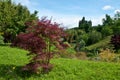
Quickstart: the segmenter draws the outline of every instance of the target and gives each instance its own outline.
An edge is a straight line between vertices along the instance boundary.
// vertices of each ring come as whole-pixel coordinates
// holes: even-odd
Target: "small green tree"
[[[105,18],[103,20],[103,26],[109,26],[113,25],[114,21],[113,20],[110,16],[111,15],[106,14]]]
[[[89,36],[88,40],[87,45],[90,45],[95,43],[101,40],[102,38],[102,37],[101,33],[94,30],[90,32],[89,32],[88,36]]]
[[[113,29],[112,31],[111,27],[107,27],[105,26],[103,27],[101,32],[103,37],[105,37],[113,34]]]

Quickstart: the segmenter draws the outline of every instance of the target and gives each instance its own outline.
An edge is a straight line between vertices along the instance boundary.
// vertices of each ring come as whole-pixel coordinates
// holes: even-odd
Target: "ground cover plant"
[[[0,80],[120,80],[120,64],[118,63],[99,62],[91,61],[85,61],[74,59],[59,58],[55,59],[55,58],[51,60],[51,63],[54,64],[54,67],[52,71],[47,74],[32,74],[25,72],[21,72],[20,67],[24,65],[29,62],[29,60],[26,54],[27,54],[28,51],[23,50],[15,48],[11,48],[7,46],[0,46]]]

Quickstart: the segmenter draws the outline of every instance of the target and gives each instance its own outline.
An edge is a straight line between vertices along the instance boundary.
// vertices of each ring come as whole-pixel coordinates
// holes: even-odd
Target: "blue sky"
[[[120,1],[118,0],[12,0],[16,3],[21,3],[23,5],[28,7],[28,8],[31,12],[31,13],[35,10],[37,10],[39,12],[38,15],[40,19],[43,16],[48,16],[46,17],[51,18],[52,16],[52,20],[59,23],[64,23],[62,24],[66,27],[70,27],[69,28],[78,26],[78,21],[82,19],[82,18],[84,15],[87,20],[92,20],[93,25],[97,25],[102,23],[102,18],[104,18],[106,13],[107,14],[108,14],[112,16],[114,15],[116,11],[120,11]]]

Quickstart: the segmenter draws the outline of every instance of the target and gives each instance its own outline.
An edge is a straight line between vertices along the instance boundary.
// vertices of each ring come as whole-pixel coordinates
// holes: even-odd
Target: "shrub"
[[[80,42],[76,44],[75,49],[77,52],[82,50],[85,46],[86,44],[84,40],[80,40]]]
[[[100,32],[95,31],[91,31],[88,35],[89,36],[87,44],[90,45],[95,43],[101,40],[102,38],[102,36]]]
[[[5,43],[9,43],[13,41],[15,39],[16,35],[15,31],[13,30],[15,29],[6,29],[8,30],[4,31],[3,38],[4,36],[4,41]]]
[[[4,42],[4,40],[3,36],[0,35],[0,44],[3,44]]]
[[[118,35],[119,34],[120,36],[120,26],[113,26],[113,33],[114,35]]]
[[[115,50],[118,51],[119,48],[120,50],[120,35],[115,35],[111,37],[111,44],[113,44]]]
[[[81,35],[80,36],[79,41],[81,39],[85,41],[86,44],[88,41],[89,36],[87,35],[89,34],[85,33]]]
[[[113,30],[109,27],[103,27],[101,32],[103,37],[109,36],[109,35],[113,34]]]
[[[56,52],[54,48],[59,49],[63,49],[67,47],[67,44],[63,44],[61,38],[65,36],[65,34],[63,28],[58,27],[60,26],[60,25],[56,23],[51,23],[51,20],[46,20],[48,19],[44,18],[42,19],[34,24],[35,25],[31,24],[27,25],[31,27],[28,27],[26,33],[22,33],[18,35],[16,39],[12,44],[12,46],[17,46],[24,49],[28,50],[31,52],[27,55],[33,55],[32,59],[30,61],[27,65],[23,67],[23,70],[31,71],[37,73],[42,72],[40,71],[47,72],[52,69],[52,64],[50,64],[50,60]]]
[[[116,57],[115,53],[109,49],[105,49],[107,50],[102,50],[99,55],[101,61],[105,61],[109,62],[114,61],[114,60]]]

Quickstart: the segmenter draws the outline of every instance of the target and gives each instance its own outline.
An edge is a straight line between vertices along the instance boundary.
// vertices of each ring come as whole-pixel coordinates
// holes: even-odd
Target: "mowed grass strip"
[[[0,80],[120,80],[120,63],[114,63],[100,62],[88,61],[84,61],[73,59],[67,59],[63,58],[53,59],[51,61],[52,64],[54,64],[54,69],[53,67],[52,71],[47,74],[35,74],[25,73],[21,72],[20,67],[24,65],[29,61],[27,56],[25,55],[29,52],[27,51],[15,48],[11,48],[7,46],[0,46]]]
[[[26,58],[28,58],[26,54],[29,52],[27,51],[16,48],[12,48],[8,46],[0,46],[0,64],[4,64],[17,65],[23,65],[27,63],[28,61],[28,59]]]

